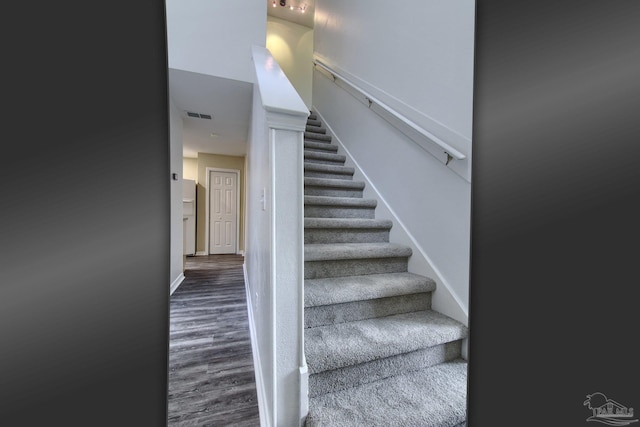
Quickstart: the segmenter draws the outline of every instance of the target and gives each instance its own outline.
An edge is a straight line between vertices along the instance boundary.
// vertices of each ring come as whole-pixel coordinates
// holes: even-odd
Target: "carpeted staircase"
[[[345,156],[341,155],[315,114],[310,114],[304,135],[305,291],[305,353],[309,371],[309,412],[305,426],[457,426],[466,424],[467,362],[461,358],[461,340],[467,336],[467,328],[460,323],[431,309],[431,292],[435,290],[435,281],[406,271],[412,249],[388,242],[392,221],[375,219],[376,200],[363,199],[364,182],[353,181],[354,168],[344,166]]]

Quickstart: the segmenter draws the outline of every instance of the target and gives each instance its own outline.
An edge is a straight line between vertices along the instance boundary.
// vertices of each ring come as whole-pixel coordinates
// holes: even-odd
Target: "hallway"
[[[244,257],[235,255],[213,255],[187,258],[185,280],[170,298],[169,382],[168,387],[168,426],[259,426],[259,416],[242,266]]]

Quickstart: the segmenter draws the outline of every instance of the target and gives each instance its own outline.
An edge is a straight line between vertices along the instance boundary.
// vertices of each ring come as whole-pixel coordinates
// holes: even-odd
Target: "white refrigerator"
[[[184,240],[184,255],[195,255],[196,227],[196,221],[195,217],[196,213],[196,184],[195,180],[183,179],[183,213],[184,235],[183,242]]]

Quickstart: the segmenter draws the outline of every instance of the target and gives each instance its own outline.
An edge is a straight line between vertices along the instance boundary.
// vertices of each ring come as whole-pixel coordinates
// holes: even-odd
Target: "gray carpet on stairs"
[[[304,247],[305,325],[304,347],[309,373],[309,413],[306,419],[306,426],[347,427],[405,426],[426,427],[466,427],[467,363],[460,358],[462,341],[468,334],[467,326],[431,309],[432,292],[436,290],[436,284],[432,279],[408,272],[408,260],[413,254],[409,247],[389,242],[392,221],[375,219],[376,200],[363,198],[364,182],[353,180],[355,169],[345,165],[346,158],[332,142],[332,137],[315,114],[311,113],[304,134],[304,189],[305,243]]]
[[[310,374],[318,372],[342,367],[408,352],[464,338],[467,334],[467,328],[453,319],[431,310],[427,310],[339,324],[305,329],[305,351]]]
[[[325,371],[309,376],[309,396],[313,397],[346,389],[401,374],[405,372],[422,370],[438,364],[460,358],[461,341],[455,341],[444,344],[384,358],[332,370]]]
[[[467,363],[461,359],[456,361],[440,364],[424,370],[412,372],[341,391],[311,398],[309,403],[316,409],[306,419],[306,427],[372,427],[376,426],[385,427],[395,426],[412,427],[453,427],[465,422],[467,386],[466,377]]]
[[[436,283],[431,279],[410,273],[400,273],[356,276],[318,279],[310,279],[305,282],[305,307],[344,303],[358,300],[382,298],[387,297],[433,291]]]

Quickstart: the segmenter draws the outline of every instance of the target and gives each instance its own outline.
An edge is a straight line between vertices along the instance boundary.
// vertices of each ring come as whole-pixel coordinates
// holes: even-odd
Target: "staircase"
[[[364,182],[353,181],[354,168],[344,166],[345,156],[341,155],[315,114],[311,112],[304,135],[305,295],[305,352],[309,373],[309,411],[305,426],[466,426],[466,390],[467,362],[461,358],[461,340],[467,336],[467,328],[460,323],[431,309],[431,294],[435,289],[435,281],[406,271],[412,249],[388,242],[392,221],[375,219],[376,200],[363,199]]]

